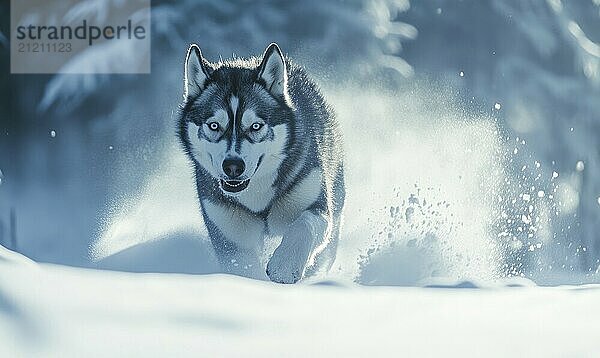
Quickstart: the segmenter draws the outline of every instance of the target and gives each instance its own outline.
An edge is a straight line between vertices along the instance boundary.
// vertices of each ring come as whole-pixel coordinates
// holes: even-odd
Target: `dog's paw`
[[[311,252],[314,248],[316,238],[322,238],[323,234],[327,228],[327,223],[324,219],[309,212],[305,211],[298,217],[283,236],[281,244],[274,252],[268,263],[266,272],[271,281],[275,282],[292,284],[297,282],[303,278],[305,268]]]
[[[284,284],[293,284],[299,281],[301,276],[299,270],[295,270],[286,272],[277,270],[274,270],[268,266],[266,272],[271,281],[274,282]]]
[[[292,262],[287,256],[276,250],[267,265],[266,273],[270,280],[277,283],[290,284],[296,283],[301,279],[302,275],[303,266]]]

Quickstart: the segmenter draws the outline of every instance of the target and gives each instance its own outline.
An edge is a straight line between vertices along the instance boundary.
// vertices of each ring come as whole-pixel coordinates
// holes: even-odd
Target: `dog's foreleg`
[[[217,233],[213,232],[209,236],[217,258],[223,271],[223,272],[240,276],[259,279],[265,279],[264,272],[262,271],[258,256],[255,250],[250,250],[238,247],[235,243],[230,242],[221,235]]]
[[[204,219],[213,248],[223,270],[228,273],[259,279],[266,279],[264,271],[261,267],[258,253],[262,245],[262,238],[264,234],[264,223],[245,212],[208,201],[203,201],[203,208]]]
[[[330,222],[324,215],[314,211],[306,210],[296,219],[284,234],[280,245],[274,252],[267,266],[267,274],[272,281],[282,283],[294,283],[301,279],[304,275],[306,268],[311,265],[316,256],[327,246],[331,227]]]

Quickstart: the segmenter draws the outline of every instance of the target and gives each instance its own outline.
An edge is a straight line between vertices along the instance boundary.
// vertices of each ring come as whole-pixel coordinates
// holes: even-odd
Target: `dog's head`
[[[204,59],[198,46],[190,45],[185,62],[184,105],[179,136],[191,158],[219,181],[221,188],[226,195],[237,195],[257,181],[273,180],[284,158],[284,150],[287,144],[294,115],[288,93],[288,71],[286,62],[279,47],[273,43],[266,50],[261,60],[257,59],[241,60],[236,59],[217,63],[211,63]]]

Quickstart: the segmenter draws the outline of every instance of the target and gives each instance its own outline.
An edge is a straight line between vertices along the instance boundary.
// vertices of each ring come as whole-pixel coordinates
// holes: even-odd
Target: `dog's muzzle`
[[[251,179],[257,171],[262,162],[264,155],[264,153],[258,160],[257,164],[252,174],[248,177],[243,176],[239,177],[245,171],[245,164],[243,160],[236,158],[228,158],[223,163],[223,171],[228,176],[224,179],[222,178],[219,180],[222,190],[228,193],[239,193],[247,188]]]

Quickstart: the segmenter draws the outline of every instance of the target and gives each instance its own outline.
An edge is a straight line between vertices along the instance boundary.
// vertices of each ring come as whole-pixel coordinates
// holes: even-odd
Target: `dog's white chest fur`
[[[266,223],[261,219],[249,213],[234,206],[218,203],[208,200],[202,200],[203,208],[208,216],[227,239],[240,247],[253,248],[260,244],[255,238],[262,237],[266,230],[266,224],[270,235],[283,235],[290,226],[302,213],[316,201],[321,193],[321,170],[314,169],[300,181],[287,193],[274,202],[268,215]],[[260,203],[260,199],[254,199],[253,203]]]
[[[265,232],[265,224],[263,221],[243,210],[234,206],[214,202],[210,200],[202,200],[203,209],[210,219],[219,229],[224,237],[229,241],[244,249],[254,250],[261,244],[260,240]]]
[[[271,202],[275,194],[275,192],[271,184],[273,180],[262,180],[257,178],[257,180],[251,180],[248,188],[238,195],[236,199],[239,203],[253,212],[260,212],[267,208],[267,207]]]
[[[282,235],[289,226],[305,210],[317,200],[322,190],[322,174],[320,169],[314,169],[299,182],[288,192],[274,202],[267,219],[267,223],[270,233],[274,235]]]

